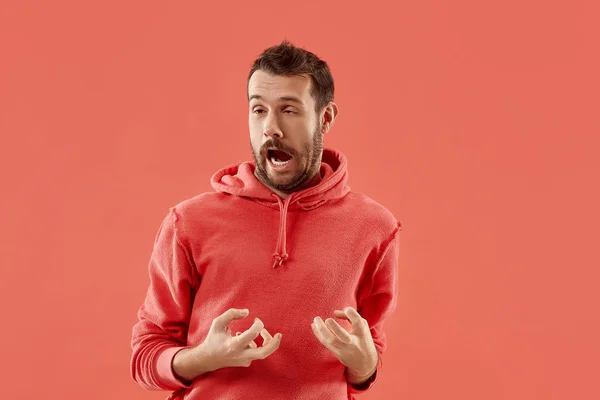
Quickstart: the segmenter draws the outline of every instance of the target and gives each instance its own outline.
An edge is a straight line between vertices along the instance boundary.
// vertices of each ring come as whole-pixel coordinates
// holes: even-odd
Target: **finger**
[[[337,319],[342,321],[336,321],[344,329],[348,332],[354,332],[354,329],[352,329],[352,325],[349,319],[346,315],[343,310],[334,310],[334,315]],[[340,322],[343,321],[343,323]]]
[[[253,325],[247,330],[243,332],[238,336],[236,338],[239,344],[243,346],[249,345],[250,342],[257,338],[264,326],[263,322],[259,318],[255,318]]]
[[[328,328],[323,322],[320,317],[316,317],[311,325],[313,331],[318,339],[324,346],[330,350],[335,352],[337,348],[341,347],[343,344]]]
[[[335,353],[338,350],[332,346],[323,335],[319,329],[317,327],[314,322],[312,323],[311,324],[311,329],[312,329],[315,336],[324,347],[331,351]]]
[[[269,344],[273,339],[273,338],[270,334],[266,329],[263,329],[260,334],[263,338],[263,346],[265,346]]]
[[[351,336],[349,332],[347,331],[342,327],[334,320],[332,318],[328,318],[325,322],[325,324],[333,333],[341,341],[345,343],[351,343]]]
[[[251,348],[257,348],[257,345],[255,341],[251,341],[248,346]],[[238,331],[237,333],[236,331],[236,336],[238,336],[242,333]]]
[[[282,338],[282,333],[278,333],[273,336],[273,338],[268,344],[256,349],[247,350],[246,354],[253,360],[262,359],[266,358],[278,349],[280,345]]]
[[[354,308],[350,307],[345,307],[344,312],[347,318],[352,324],[353,328],[353,332],[363,332],[367,327],[368,329],[368,324]]]
[[[249,309],[240,309],[230,308],[222,314],[217,317],[213,320],[212,327],[216,329],[220,329],[225,330],[232,321],[238,319],[242,319],[246,317],[249,313]]]

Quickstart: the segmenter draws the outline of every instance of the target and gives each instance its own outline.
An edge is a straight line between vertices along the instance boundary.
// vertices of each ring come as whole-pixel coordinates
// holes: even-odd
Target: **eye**
[[[259,113],[263,112],[265,111],[261,109],[257,109],[252,112],[256,114]]]
[[[290,110],[284,110],[284,113],[296,114],[294,111]]]

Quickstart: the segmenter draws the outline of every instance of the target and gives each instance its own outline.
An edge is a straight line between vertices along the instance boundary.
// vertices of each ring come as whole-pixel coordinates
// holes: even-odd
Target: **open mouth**
[[[267,153],[267,157],[271,162],[273,165],[278,166],[283,166],[289,163],[289,162],[292,158],[292,156],[285,152],[277,149],[268,149]]]

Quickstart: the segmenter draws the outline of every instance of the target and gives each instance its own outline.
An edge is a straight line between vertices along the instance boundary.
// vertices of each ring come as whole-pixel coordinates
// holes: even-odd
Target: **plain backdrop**
[[[343,151],[349,159],[350,186],[386,206],[403,224],[399,265],[399,301],[397,310],[385,325],[389,345],[378,384],[361,399],[452,400],[599,399],[600,319],[599,271],[600,91],[599,10],[597,1],[524,1],[430,0],[389,2],[309,1],[295,2],[37,1],[0,1],[0,236],[0,399],[165,399],[168,393],[143,391],[129,376],[131,330],[148,284],[147,268],[155,234],[169,207],[211,188],[208,179],[219,167],[251,159],[247,121],[246,78],[252,61],[263,49],[287,39],[327,60],[334,76],[340,114],[324,145]]]

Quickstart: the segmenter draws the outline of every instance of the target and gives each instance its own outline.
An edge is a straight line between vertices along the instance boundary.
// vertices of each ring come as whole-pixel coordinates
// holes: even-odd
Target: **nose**
[[[272,116],[273,117],[269,117],[265,118],[265,123],[263,131],[264,136],[267,136],[271,138],[275,136],[275,137],[280,138],[279,139],[283,137],[283,134],[277,123],[276,118]]]

